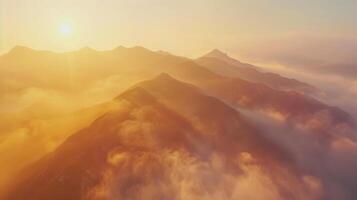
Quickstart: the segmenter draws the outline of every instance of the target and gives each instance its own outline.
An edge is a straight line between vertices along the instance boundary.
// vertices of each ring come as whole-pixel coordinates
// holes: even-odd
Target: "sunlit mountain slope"
[[[177,81],[165,73],[154,79],[138,84],[117,97],[118,106],[100,117],[87,127],[74,134],[54,151],[26,169],[18,176],[14,178],[13,184],[4,198],[15,200],[26,199],[30,200],[65,199],[69,200],[88,199],[183,199],[187,200],[194,199],[210,200],[217,199],[241,199],[317,199],[321,197],[322,188],[318,179],[299,170],[286,152],[267,140],[236,111],[215,98],[204,95],[196,87]],[[217,115],[207,115],[207,108]]]

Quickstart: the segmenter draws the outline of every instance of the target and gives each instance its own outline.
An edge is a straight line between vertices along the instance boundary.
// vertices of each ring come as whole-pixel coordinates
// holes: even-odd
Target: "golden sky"
[[[294,0],[290,1],[278,0],[161,0],[143,0],[137,1],[125,0],[0,0],[0,53],[5,52],[17,45],[29,46],[36,49],[45,49],[57,51],[65,51],[78,49],[84,46],[88,46],[98,49],[111,49],[119,45],[130,46],[140,45],[154,50],[163,49],[182,56],[196,57],[214,48],[219,48],[233,53],[237,56],[248,56],[259,47],[262,50],[269,50],[275,41],[293,38],[314,37],[322,38],[355,39],[357,29],[355,22],[357,15],[354,10],[357,6],[356,1],[352,0],[339,1],[335,0],[317,0],[313,1],[305,0]]]

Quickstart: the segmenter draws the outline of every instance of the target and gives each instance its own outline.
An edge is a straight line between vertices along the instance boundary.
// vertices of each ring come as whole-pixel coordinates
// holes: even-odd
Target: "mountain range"
[[[20,137],[23,147],[49,134],[57,141],[52,143],[34,143],[42,146],[37,154],[19,169],[15,170],[0,192],[0,199],[23,200],[63,200],[88,199],[92,200],[137,199],[175,199],[192,200],[235,199],[268,200],[291,199],[353,199],[356,195],[353,188],[357,181],[354,176],[345,176],[357,163],[352,159],[339,160],[342,166],[337,167],[332,161],[336,155],[355,155],[355,122],[349,113],[337,107],[325,104],[314,96],[318,89],[306,83],[262,70],[258,67],[243,63],[218,50],[213,51],[197,59],[191,59],[164,52],[156,52],[140,47],[127,48],[120,47],[107,51],[98,51],[87,47],[77,51],[62,53],[35,50],[25,47],[17,47],[0,57],[0,108],[8,123],[0,123],[0,162],[5,153],[21,157],[26,157],[10,139]],[[93,113],[80,123],[72,119],[71,123],[79,125],[60,135],[53,127],[46,124],[49,118],[55,121],[68,115],[81,116],[89,110]],[[307,150],[313,149],[312,155],[319,155],[312,162]],[[34,97],[40,99],[39,103],[27,102]],[[325,166],[315,165],[314,161],[322,163],[326,162]],[[272,124],[277,124],[285,128],[273,128]],[[39,126],[31,124],[35,119]],[[283,139],[290,142],[282,145]],[[301,145],[297,153],[295,146]],[[259,122],[265,119],[265,125]]]

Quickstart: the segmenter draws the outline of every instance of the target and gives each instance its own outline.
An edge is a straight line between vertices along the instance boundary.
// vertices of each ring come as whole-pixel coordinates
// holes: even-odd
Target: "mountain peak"
[[[224,57],[228,57],[228,55],[222,51],[218,49],[214,49],[205,55],[203,56],[206,57],[214,57],[219,58]]]
[[[127,48],[121,45],[116,47],[112,50],[114,51],[119,50],[127,49]]]
[[[198,59],[218,59],[227,63],[228,64],[239,66],[251,67],[251,65],[244,63],[243,63],[236,59],[230,56],[226,53],[218,49],[215,49],[210,52],[206,54],[200,58]]]
[[[164,79],[166,80],[171,79],[169,80],[173,79],[175,79],[169,74],[164,72],[160,74],[154,79]]]
[[[96,50],[88,46],[86,46],[82,48],[78,51],[86,51],[90,52],[91,51],[96,51]]]
[[[86,46],[87,47],[83,47],[76,51],[75,51],[71,53],[75,53],[88,54],[98,52],[96,50],[90,47]]]
[[[157,101],[154,96],[153,96],[147,91],[143,88],[139,86],[135,87],[126,91],[115,98],[116,99],[118,100],[123,99],[127,100],[131,102],[145,105],[150,104],[157,102]]]
[[[140,46],[128,47],[123,46],[119,46],[115,48],[111,51],[116,52],[124,52],[129,53],[127,52],[136,53],[153,53],[152,51],[144,47]]]
[[[149,50],[144,47],[140,46],[135,46],[131,48],[133,49],[137,49],[144,50]]]
[[[18,45],[16,46],[9,51],[8,54],[11,55],[23,54],[29,52],[34,51],[33,49],[23,46]]]

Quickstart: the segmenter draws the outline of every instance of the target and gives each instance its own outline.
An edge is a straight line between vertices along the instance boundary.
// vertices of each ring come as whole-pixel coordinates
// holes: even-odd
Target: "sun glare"
[[[72,35],[73,33],[73,29],[71,25],[67,23],[64,23],[59,26],[59,31],[62,36],[68,37]]]

